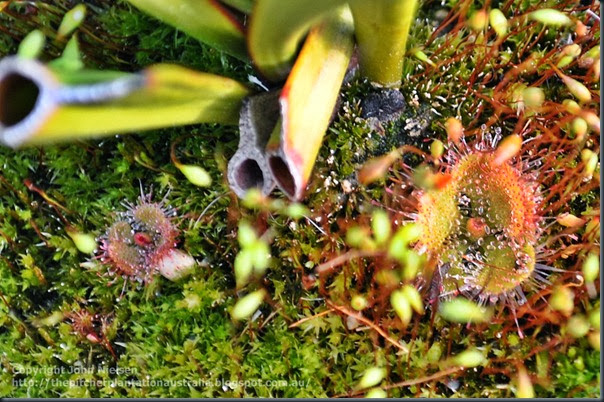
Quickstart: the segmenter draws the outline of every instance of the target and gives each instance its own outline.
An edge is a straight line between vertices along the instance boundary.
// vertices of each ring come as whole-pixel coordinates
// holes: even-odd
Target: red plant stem
[[[6,241],[14,251],[15,248],[15,243],[6,233],[1,230],[0,231],[0,236],[4,237]]]
[[[33,219],[30,219],[29,222],[32,227],[36,233],[39,238],[44,242],[47,247],[51,247],[50,243],[48,241],[42,234],[39,228]]]
[[[436,380],[449,375],[463,370],[465,368],[458,366],[455,366],[448,368],[433,374],[429,376],[419,378],[411,380],[404,381],[382,387],[384,389],[390,389],[419,384]]]
[[[330,301],[326,300],[327,305],[333,309],[341,313],[354,318],[358,321],[368,326],[374,330],[390,343],[395,346],[399,349],[406,353],[409,353],[409,350],[398,342],[389,336],[385,331],[368,319],[364,317],[359,313],[353,312],[345,307],[336,305]]]
[[[428,376],[387,385],[380,387],[384,390],[403,387],[415,385],[432,381],[439,379],[463,370],[465,368],[458,366],[454,366],[440,371]],[[350,394],[343,394],[335,397],[352,397],[366,392],[366,390],[358,390]]]
[[[289,326],[290,329],[293,328],[297,327],[303,323],[308,321],[328,314],[334,311],[334,310],[335,309],[331,308],[329,309],[314,315],[302,318]]]
[[[31,204],[29,199],[25,193],[16,189],[4,176],[0,175],[0,182],[1,182],[8,188],[17,195],[22,202],[27,205]]]
[[[46,192],[35,185],[33,183],[30,179],[25,179],[23,182],[26,187],[31,191],[35,192],[41,196],[49,205],[51,205],[62,221],[69,227],[71,225],[64,217],[59,210],[60,209],[69,214],[73,214],[73,212],[69,210],[65,207],[49,196],[48,196]]]
[[[326,274],[330,272],[337,267],[357,258],[374,257],[382,254],[381,252],[371,251],[365,251],[352,250],[340,255],[333,259],[321,264],[315,268],[315,272],[320,275]]]

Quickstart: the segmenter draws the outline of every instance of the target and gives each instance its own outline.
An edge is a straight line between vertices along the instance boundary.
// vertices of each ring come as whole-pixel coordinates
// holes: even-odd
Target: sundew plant
[[[28,1],[0,0],[0,397],[483,397],[600,397],[600,1],[346,0],[212,0]]]

